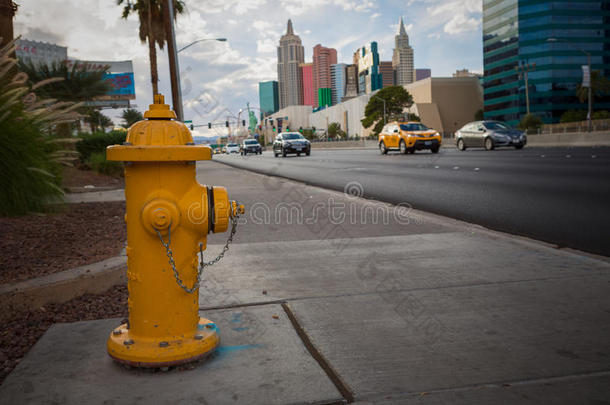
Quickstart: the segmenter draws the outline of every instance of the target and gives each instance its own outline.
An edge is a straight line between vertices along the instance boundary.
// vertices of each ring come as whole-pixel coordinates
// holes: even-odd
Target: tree
[[[121,118],[123,119],[125,123],[121,125],[124,126],[122,127],[128,128],[135,123],[139,121],[143,120],[143,115],[138,110],[130,108],[123,110]]]
[[[127,19],[130,14],[137,12],[139,20],[139,37],[142,43],[148,42],[151,74],[151,80],[153,92],[153,96],[158,93],[158,75],[156,45],[162,50],[168,39],[164,24],[163,7],[165,0],[117,0],[117,5],[123,5],[122,18]],[[173,0],[174,12],[175,17],[184,12],[184,2],[180,0]]]
[[[480,109],[475,112],[474,119],[476,121],[480,121],[484,120],[484,113],[482,109]]]
[[[92,100],[96,97],[106,95],[111,89],[110,84],[105,81],[105,68],[92,71],[86,70],[86,68],[75,63],[71,68],[66,63],[59,63],[55,62],[49,65],[45,64],[34,65],[31,61],[25,62],[19,61],[19,70],[27,74],[31,85],[38,82],[43,82],[48,83],[44,86],[35,89],[37,95],[44,98],[55,99],[62,101],[83,102]]]
[[[610,92],[610,81],[598,71],[593,71],[591,74],[592,101],[594,102],[596,97],[600,97]],[[581,85],[579,85],[576,91],[576,93],[581,103],[588,101],[588,88]]]
[[[564,123],[575,122],[585,121],[587,118],[587,111],[583,110],[569,110],[565,112],[564,112],[561,117],[560,119],[560,123]]]
[[[519,125],[519,129],[525,131],[529,134],[536,134],[543,124],[543,121],[538,116],[531,114],[527,114],[522,120]]]
[[[330,139],[334,139],[339,136],[339,135],[341,131],[340,124],[336,122],[330,123],[327,129],[328,136]]]
[[[0,0],[0,48],[2,48],[8,44],[12,41],[14,36],[13,27],[13,19],[16,12],[19,6],[11,0]]]
[[[361,122],[366,129],[374,126],[373,132],[376,136],[383,129],[384,108],[384,104],[381,99],[385,100],[386,108],[386,116],[402,114],[405,109],[410,107],[413,103],[412,96],[401,86],[389,86],[378,91],[375,95],[371,97],[365,109],[365,117]]]
[[[104,133],[107,127],[113,126],[113,121],[98,110],[96,109],[91,109],[85,118],[85,122],[89,124],[92,132],[96,132],[99,126]]]

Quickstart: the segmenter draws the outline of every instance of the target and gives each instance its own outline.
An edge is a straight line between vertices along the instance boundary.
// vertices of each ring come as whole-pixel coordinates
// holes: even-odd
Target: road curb
[[[37,309],[49,303],[62,303],[88,293],[92,294],[105,292],[113,286],[126,283],[126,270],[127,257],[123,254],[95,263],[20,282],[0,286],[0,319],[5,319],[19,312],[24,312]]]

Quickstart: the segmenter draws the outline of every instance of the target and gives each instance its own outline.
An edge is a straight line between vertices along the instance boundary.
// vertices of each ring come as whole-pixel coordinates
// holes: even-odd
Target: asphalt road
[[[313,150],[311,156],[276,158],[268,151],[261,156],[214,156],[214,160],[266,174],[284,177],[323,187],[395,204],[408,204],[417,209],[443,215],[505,232],[529,237],[558,245],[603,255],[610,256],[610,147],[526,148],[522,150],[500,149],[491,152],[473,149],[462,152],[452,149],[444,149],[436,155],[423,151],[410,155],[390,154],[383,156],[371,149],[333,150]]]

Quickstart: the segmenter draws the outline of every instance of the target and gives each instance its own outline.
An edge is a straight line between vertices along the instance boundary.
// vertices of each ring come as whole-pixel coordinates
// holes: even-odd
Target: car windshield
[[[259,143],[255,140],[246,140],[243,142],[247,145],[254,145]]]
[[[401,130],[406,131],[424,131],[429,129],[425,126],[425,125],[417,123],[412,123],[414,124],[400,124],[400,126]]]
[[[302,135],[301,134],[293,133],[289,133],[282,135],[282,137],[285,140],[291,140],[304,139]]]
[[[501,122],[494,121],[492,122],[485,122],[484,125],[487,129],[493,130],[504,129],[509,129],[509,127],[505,124]]]
[[[231,147],[237,147],[238,145],[234,143],[230,143],[232,144],[229,144],[226,146]]]

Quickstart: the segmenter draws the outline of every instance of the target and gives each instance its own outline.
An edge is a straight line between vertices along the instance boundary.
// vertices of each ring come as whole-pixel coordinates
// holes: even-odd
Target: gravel
[[[19,314],[4,322],[0,334],[0,383],[2,383],[8,374],[12,371],[31,348],[53,323],[66,322],[72,322],[101,319],[116,317],[127,318],[127,303],[128,294],[126,286],[116,286],[102,294],[88,294],[61,304],[48,304],[34,311]]]
[[[0,228],[2,235],[0,239],[0,283],[12,283],[49,274],[100,261],[118,255],[125,246],[126,236],[126,226],[124,220],[125,202],[71,204],[61,208],[62,212],[53,214],[35,215],[13,218],[0,218]]]

